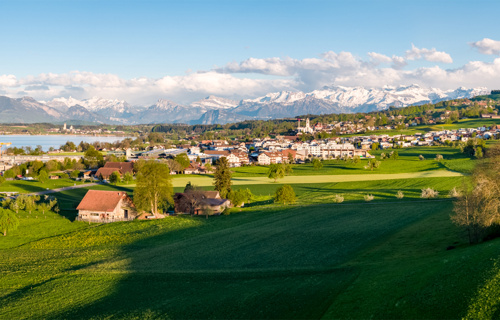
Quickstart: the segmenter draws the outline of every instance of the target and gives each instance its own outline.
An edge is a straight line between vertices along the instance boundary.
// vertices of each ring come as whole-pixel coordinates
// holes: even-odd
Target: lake
[[[58,149],[68,141],[70,141],[78,145],[82,141],[89,143],[92,143],[97,141],[102,142],[111,142],[120,141],[128,137],[104,136],[95,136],[73,135],[0,135],[0,142],[10,142],[13,144],[8,147],[21,147],[28,146],[35,148],[40,144],[45,152],[51,147]]]

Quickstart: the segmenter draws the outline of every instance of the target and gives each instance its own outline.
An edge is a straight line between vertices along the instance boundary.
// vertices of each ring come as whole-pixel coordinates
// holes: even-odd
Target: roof
[[[112,191],[88,190],[88,191],[78,206],[76,210],[84,210],[102,212],[111,212],[115,210],[121,199],[130,199],[126,193],[127,192]]]
[[[107,162],[106,164],[105,162],[104,168],[110,168],[121,169],[119,170],[123,173],[127,173],[128,172],[133,173],[134,165],[132,162]]]
[[[119,169],[115,168],[108,168],[102,167],[100,168],[99,168],[95,175],[98,177],[101,176],[104,178],[109,177],[112,173],[116,171],[122,174]]]

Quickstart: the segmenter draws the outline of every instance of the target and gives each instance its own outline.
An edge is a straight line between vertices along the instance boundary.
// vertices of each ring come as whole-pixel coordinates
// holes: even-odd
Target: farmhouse
[[[134,164],[131,162],[107,162],[106,164],[105,162],[104,168],[112,168],[117,169],[119,170],[121,174],[129,173],[133,174]]]
[[[102,167],[98,169],[95,175],[97,178],[102,179],[109,179],[112,173],[116,171],[117,172],[122,176],[122,172],[118,169],[114,168],[108,168]]]
[[[189,212],[191,208],[189,207],[194,206],[193,210],[195,215],[202,215],[205,208],[210,208],[214,214],[220,214],[225,208],[233,206],[232,205],[229,199],[222,199],[218,191],[195,191],[197,192],[177,193],[174,195],[175,211],[176,213]]]
[[[107,223],[109,222],[133,220],[138,214],[131,199],[125,192],[93,190],[89,190],[80,203],[77,208],[78,211],[77,220],[82,221]]]

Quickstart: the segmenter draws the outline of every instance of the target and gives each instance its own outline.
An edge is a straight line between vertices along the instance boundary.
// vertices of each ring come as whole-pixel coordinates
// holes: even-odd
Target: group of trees
[[[24,210],[32,214],[32,212],[36,210],[44,214],[50,212],[59,212],[58,202],[54,197],[46,196],[42,198],[38,195],[29,196],[25,194],[21,194],[14,199],[10,198],[6,198],[1,202],[0,213],[0,230],[5,237],[8,231],[13,231],[19,226],[19,220],[17,216],[20,210]]]
[[[500,146],[496,145],[489,150],[488,158],[477,166],[471,177],[470,183],[464,182],[462,187],[457,193],[458,197],[454,203],[454,214],[450,217],[454,223],[465,228],[470,243],[476,243],[481,241],[491,235],[499,232],[500,224]]]

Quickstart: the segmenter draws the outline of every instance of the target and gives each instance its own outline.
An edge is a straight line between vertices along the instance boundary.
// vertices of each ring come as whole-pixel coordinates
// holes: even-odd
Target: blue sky
[[[460,86],[500,87],[497,74],[500,61],[496,50],[500,36],[497,19],[500,6],[499,1],[289,1],[112,1],[108,0],[66,1],[0,1],[0,93],[12,96],[31,95],[41,99],[71,95],[82,98],[98,95],[110,98],[133,99],[135,103],[149,103],[161,97],[187,102],[212,93],[233,98],[250,97],[276,90],[310,90],[324,85],[377,86],[414,83],[448,89]],[[375,63],[373,53],[383,55]],[[399,64],[392,63],[394,57],[400,57]],[[484,65],[473,65],[476,60]]]

